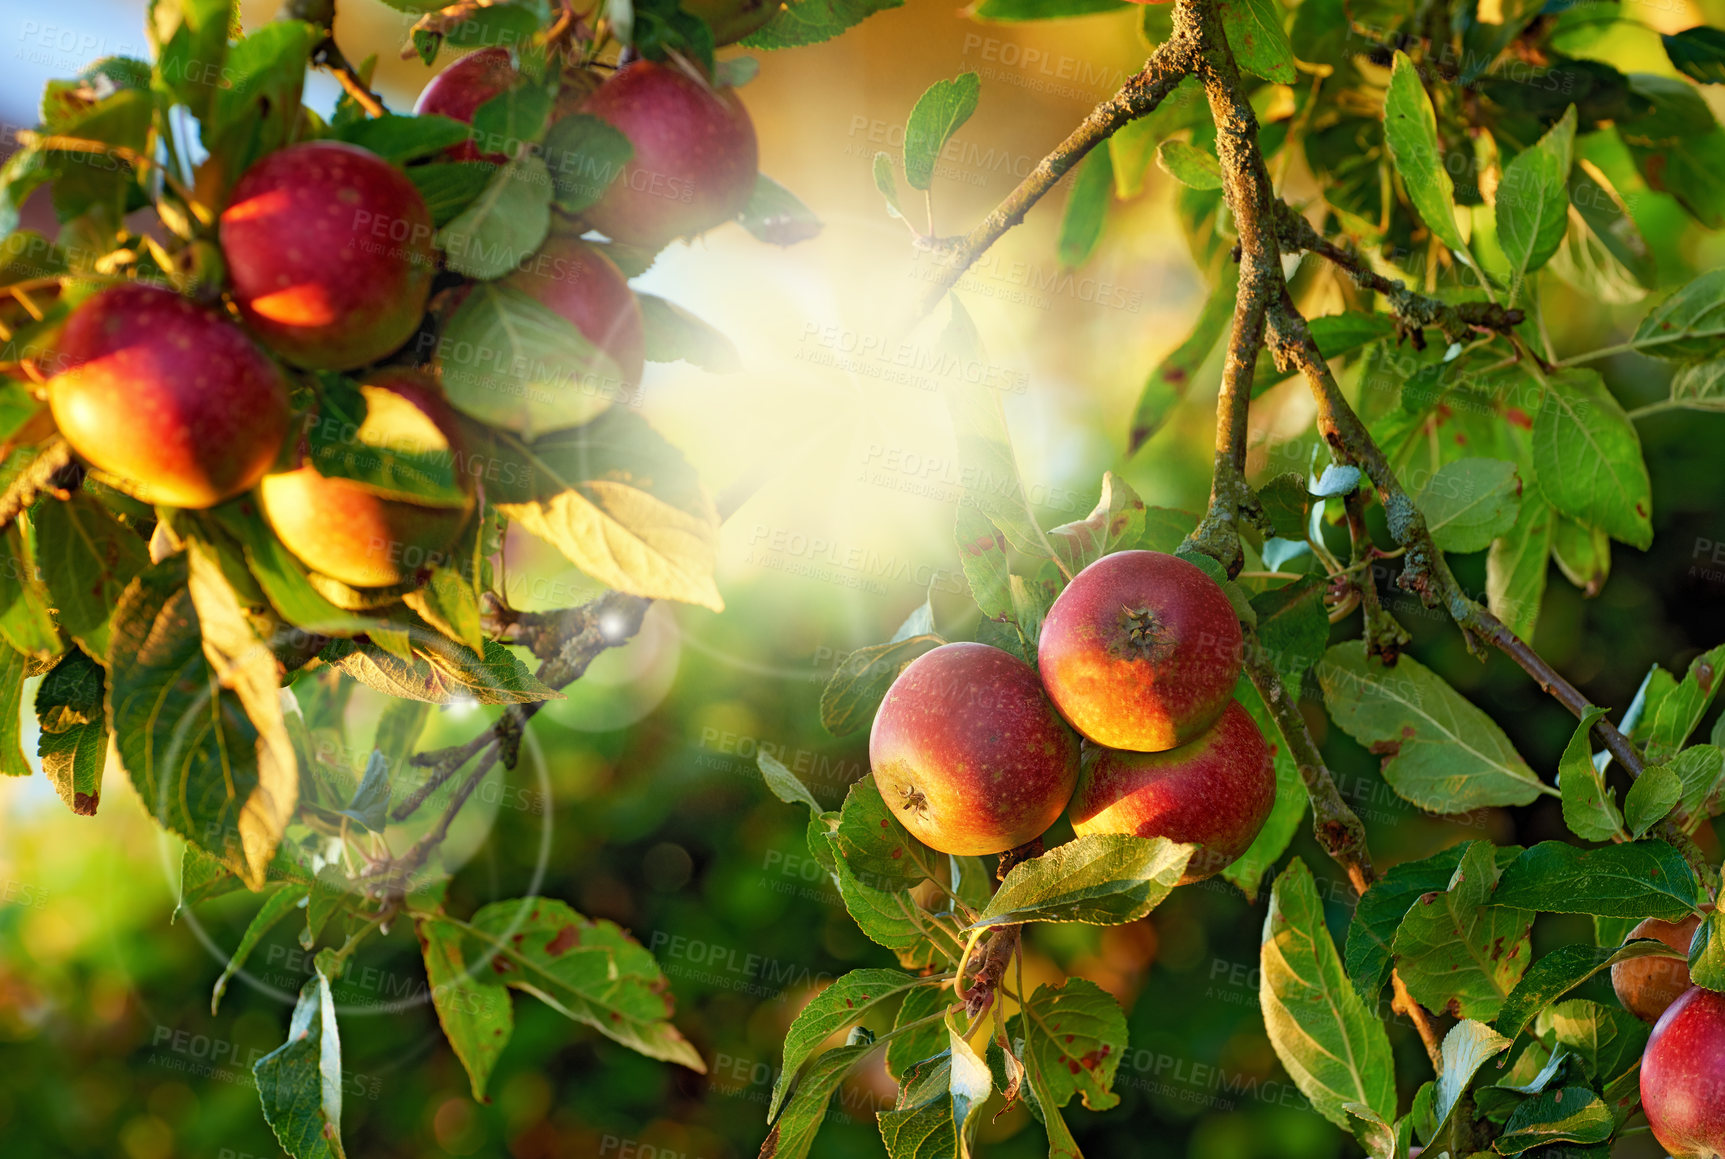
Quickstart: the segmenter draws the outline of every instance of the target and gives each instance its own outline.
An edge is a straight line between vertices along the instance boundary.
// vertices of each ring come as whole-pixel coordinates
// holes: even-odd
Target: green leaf
[[[906,890],[887,891],[862,881],[844,859],[837,859],[832,867],[842,901],[864,935],[894,952],[902,965],[909,969],[919,969],[940,960],[955,961],[962,949],[947,924],[928,915],[919,915],[918,906]],[[928,934],[931,927],[943,931],[943,937],[937,941]]]
[[[757,766],[770,790],[782,801],[789,804],[805,804],[817,819],[823,811],[818,801],[803,783],[772,754],[760,748],[757,752]]]
[[[765,26],[740,41],[743,47],[770,50],[817,44],[833,38],[876,12],[902,7],[905,0],[789,0]]]
[[[979,20],[1007,23],[1060,19],[1121,10],[1129,6],[1122,0],[983,0],[971,14]]]
[[[1501,1035],[1483,1022],[1465,1019],[1458,1022],[1446,1033],[1441,1046],[1443,1065],[1437,1077],[1433,1097],[1433,1112],[1440,1133],[1473,1079],[1484,1063],[1510,1047],[1513,1038]]]
[[[1608,1005],[1577,998],[1544,1007],[1535,1020],[1534,1033],[1542,1039],[1568,1049],[1579,1057],[1589,1075],[1603,1082],[1636,1068],[1651,1028],[1628,1011],[1613,1003]]]
[[[1725,410],[1725,358],[1711,361],[1685,364],[1678,369],[1671,382],[1669,396],[1672,401],[1689,409],[1712,411]]]
[[[544,136],[552,107],[553,96],[545,87],[528,83],[501,92],[480,104],[472,116],[472,135],[481,154],[499,154],[511,158],[519,157]]]
[[[293,1159],[345,1159],[340,1139],[343,1086],[339,1032],[328,980],[320,964],[302,988],[291,1019],[287,1043],[257,1060],[252,1069],[265,1117],[283,1150]]]
[[[435,236],[435,245],[444,252],[447,265],[456,272],[480,280],[496,279],[520,267],[546,238],[550,223],[551,180],[544,159],[527,154],[501,167],[481,194]]]
[[[1201,190],[1222,189],[1223,181],[1219,163],[1214,154],[1184,141],[1171,140],[1162,142],[1157,151],[1156,164],[1167,174],[1188,187]]]
[[[618,408],[578,427],[548,435],[528,444],[500,435],[498,452],[524,489],[496,495],[498,509],[526,530],[558,548],[566,558],[602,585],[649,599],[669,599],[722,611],[723,603],[715,582],[719,519],[712,502],[683,455],[637,413]]]
[[[935,166],[940,154],[955,131],[965,123],[975,111],[979,99],[980,79],[975,72],[966,72],[953,79],[934,82],[919,98],[907,121],[904,140],[904,166],[907,183],[914,189],[929,190],[932,184]]]
[[[1617,120],[1615,128],[1651,191],[1672,195],[1693,218],[1715,231],[1725,224],[1725,134],[1700,91],[1684,78],[1637,72],[1627,79],[1637,106],[1651,108]]]
[[[432,569],[430,577],[425,584],[403,595],[403,602],[421,616],[426,622],[452,640],[478,653],[483,651],[485,642],[478,601],[471,581],[452,568],[439,566]]]
[[[1277,724],[1249,679],[1242,677],[1237,685],[1235,697],[1251,714],[1271,749],[1276,775],[1275,801],[1271,812],[1246,852],[1221,871],[1224,877],[1241,889],[1249,901],[1255,902],[1264,877],[1281,857],[1301,825],[1309,803],[1308,794],[1295,762]],[[1260,620],[1260,640],[1263,625]]]
[[[155,53],[154,82],[201,119],[208,114],[217,85],[227,75],[222,71],[228,50],[228,34],[233,22],[233,0],[157,0],[149,6],[146,24]]]
[[[478,160],[417,165],[408,168],[405,172],[425,201],[435,227],[442,228],[457,218],[487,189],[499,167],[491,163]]]
[[[1347,971],[1357,990],[1367,1002],[1375,1002],[1391,968],[1391,944],[1407,912],[1423,894],[1447,889],[1469,844],[1463,842],[1418,861],[1406,862],[1392,867],[1370,886],[1358,903],[1346,935],[1345,950]]]
[[[1082,265],[1091,257],[1101,237],[1113,182],[1112,164],[1107,149],[1094,149],[1079,163],[1061,219],[1057,245],[1058,260],[1063,269],[1074,269]]]
[[[993,1080],[988,1066],[963,1037],[949,1029],[947,1051],[910,1069],[893,1109],[877,1113],[877,1123],[889,1159],[931,1159],[935,1156],[970,1155],[982,1108],[993,1093]]]
[[[1498,459],[1468,457],[1451,461],[1435,473],[1415,500],[1424,515],[1435,543],[1441,550],[1465,553],[1485,550],[1495,539],[1511,531],[1520,513],[1522,485],[1513,463]]]
[[[788,1103],[763,1144],[761,1154],[772,1159],[806,1159],[816,1135],[826,1119],[829,1100],[852,1067],[875,1049],[875,1044],[864,1042],[833,1049],[820,1055],[798,1083]]]
[[[624,376],[613,360],[585,337],[572,323],[511,284],[486,283],[473,286],[447,323],[437,348],[442,380],[452,405],[491,426],[526,434],[577,426],[604,412],[620,395]]]
[[[906,220],[898,193],[894,168],[890,154],[881,151],[875,153],[872,164],[872,176],[877,189],[882,195],[886,203],[889,215],[900,220]]]
[[[1669,60],[1683,74],[1703,84],[1725,83],[1725,31],[1703,24],[1672,34],[1662,35],[1661,39]]]
[[[1725,645],[1720,645],[1693,659],[1681,682],[1657,701],[1643,730],[1637,730],[1637,739],[1643,746],[1648,764],[1663,763],[1675,757],[1699,724],[1717,694],[1721,675],[1725,673]]]
[[[1097,504],[1086,518],[1061,525],[1048,531],[1047,538],[1058,560],[1073,574],[1106,555],[1141,539],[1147,508],[1133,489],[1112,472],[1105,471]]]
[[[422,951],[432,1003],[447,1040],[468,1073],[474,1099],[484,1101],[489,1078],[513,1031],[512,1002],[496,974],[482,959],[469,960],[459,926],[430,917],[418,919],[416,927]]]
[[[382,117],[357,120],[340,127],[334,137],[368,150],[396,165],[435,156],[468,140],[474,133],[474,126],[440,115],[419,115],[407,116],[388,114]]]
[[[1398,972],[1413,998],[1431,1010],[1448,1010],[1466,1018],[1490,1021],[1521,977],[1531,957],[1530,935],[1533,913],[1493,903],[1492,890],[1499,877],[1494,848],[1490,842],[1470,842],[1444,893],[1426,893],[1410,908],[1396,934],[1392,946]]]
[[[1126,1018],[1117,1001],[1099,986],[1083,978],[1069,978],[1057,985],[1039,984],[1023,1011],[1008,1020],[1008,1038],[1024,1042],[1022,1057],[1027,1068],[1039,1077],[1038,1102],[1044,1114],[1067,1105],[1076,1094],[1088,1110],[1104,1110],[1116,1106],[1120,1099],[1111,1089],[1129,1040]]]
[[[1207,299],[1188,336],[1152,370],[1142,389],[1135,408],[1128,439],[1127,454],[1132,456],[1159,430],[1176,404],[1184,397],[1194,378],[1228,329],[1233,315],[1238,284],[1238,266],[1230,263]]]
[[[1510,301],[1518,300],[1524,279],[1545,265],[1560,247],[1568,227],[1569,196],[1568,187],[1576,125],[1576,107],[1571,105],[1563,117],[1532,146],[1516,155],[1504,169],[1496,194],[1495,209],[1498,239],[1510,266]]]
[[[1306,672],[1323,657],[1330,633],[1330,625],[1323,601],[1326,585],[1317,577],[1307,577],[1253,596],[1251,603],[1258,617],[1256,635],[1258,642],[1268,653],[1285,687],[1293,694],[1297,694]]]
[[[1531,640],[1534,635],[1545,588],[1554,522],[1552,509],[1540,496],[1524,494],[1515,525],[1510,532],[1493,541],[1487,556],[1486,587],[1488,605],[1494,614],[1522,640]]]
[[[1394,1065],[1385,1029],[1349,983],[1328,932],[1312,875],[1297,856],[1275,881],[1264,926],[1260,967],[1260,1000],[1267,1035],[1286,1072],[1322,1115],[1345,1130],[1350,1126],[1345,1104],[1361,1103],[1387,1121],[1395,1112]]]
[[[377,386],[360,385],[332,375],[321,378],[317,415],[304,426],[308,457],[321,475],[356,480],[381,495],[427,506],[463,508],[471,501],[457,467],[456,455],[445,435],[428,423],[425,413],[403,396]],[[235,533],[244,543],[247,536]]]
[[[985,515],[970,505],[960,505],[957,512],[955,533],[961,565],[972,596],[985,618],[997,620],[1010,616],[1012,609],[1008,564],[1005,552],[1005,540]]]
[[[850,785],[837,827],[828,840],[836,855],[848,865],[858,879],[873,888],[889,892],[909,889],[942,869],[939,856],[912,836],[892,814],[871,777],[862,777]]]
[[[125,591],[114,613],[110,666],[110,716],[122,762],[144,804],[161,825],[212,852],[255,889],[260,887],[296,798],[298,779],[290,745],[284,762],[273,736],[266,736],[250,718],[239,694],[222,686],[220,675],[206,655],[199,615],[187,583],[187,562],[181,555],[142,571]]]
[[[1521,1103],[1510,1116],[1502,1133],[1493,1144],[1495,1150],[1506,1155],[1518,1155],[1537,1146],[1562,1142],[1587,1144],[1600,1143],[1610,1138],[1615,1126],[1612,1116],[1599,1096],[1585,1087],[1566,1087],[1555,1091],[1547,1090]]]
[[[288,143],[299,126],[302,91],[312,49],[323,34],[304,21],[276,19],[230,46],[214,97],[211,117],[203,123],[203,143],[213,155],[223,158],[233,176],[244,171],[255,159]]]
[[[378,620],[347,611],[330,602],[311,584],[303,567],[268,528],[250,499],[242,498],[210,510],[208,518],[240,544],[247,567],[275,610],[289,623],[310,632],[332,636],[353,636],[379,627]]]
[[[250,955],[268,932],[284,918],[302,906],[306,899],[306,893],[301,889],[277,887],[267,895],[262,906],[247,927],[224,969],[214,984],[210,1006],[212,1017],[218,1013],[220,1002],[231,979],[242,970]]]
[[[804,1065],[832,1033],[857,1024],[882,1002],[927,982],[899,971],[887,969],[862,969],[844,974],[809,1001],[797,1015],[786,1033],[783,1049],[783,1063],[774,1085],[767,1115],[768,1122],[776,1118],[786,1096]]]
[[[1695,985],[1714,990],[1725,989],[1725,924],[1721,923],[1716,911],[1710,911],[1703,918],[1692,937],[1687,956],[1690,981]],[[1664,943],[1654,943],[1662,948]]]
[[[701,1056],[669,1022],[673,1006],[665,978],[650,953],[612,922],[586,918],[558,900],[532,897],[491,903],[473,915],[468,927],[491,960],[480,968],[490,970],[507,985],[531,994],[567,1017],[587,1025],[638,1053],[705,1073]]]
[[[735,346],[723,333],[680,306],[652,294],[636,294],[643,315],[645,335],[645,353],[647,360],[657,362],[683,361],[714,373],[727,374],[739,372],[742,368],[741,358]]]
[[[1406,1159],[1412,1143],[1413,1115],[1408,1115],[1392,1124],[1370,1108],[1358,1103],[1351,1102],[1343,1104],[1344,1110],[1359,1121],[1352,1130],[1368,1159]],[[1421,1089],[1422,1093],[1429,1090],[1433,1084],[1428,1082]]]
[[[1438,144],[1435,114],[1416,67],[1406,54],[1397,49],[1386,94],[1383,119],[1384,135],[1396,170],[1415,209],[1435,236],[1461,260],[1473,263],[1456,222],[1453,185]]]
[[[66,501],[40,504],[35,510],[34,522],[36,558],[50,596],[54,601],[61,629],[94,656],[106,656],[110,638],[109,620],[116,602],[129,583],[149,563],[145,544],[134,531],[119,524],[101,504],[82,491]]]
[[[561,698],[561,694],[541,683],[507,647],[489,639],[481,656],[451,642],[427,656],[435,641],[422,640],[410,660],[404,660],[366,641],[336,640],[319,655],[350,677],[387,695],[441,704],[468,701],[491,704],[528,703]]]
[[[923,985],[907,991],[894,1019],[893,1028],[895,1033],[888,1039],[885,1060],[887,1072],[900,1084],[913,1065],[938,1053],[946,1042],[947,1028],[942,1021],[931,1022],[913,1028],[911,1024],[954,1007],[957,1001],[952,991],[937,985]]]
[[[1664,765],[1647,766],[1632,784],[1624,799],[1624,816],[1632,837],[1641,838],[1656,824],[1665,818],[1678,803],[1683,791],[1683,782],[1672,769]]]
[[[1574,943],[1557,947],[1532,965],[1503,1004],[1496,1019],[1497,1030],[1513,1040],[1536,1015],[1593,976],[1617,963],[1650,956],[1681,957],[1662,942],[1647,937],[1619,946],[1592,946]]]
[[[1637,328],[1631,342],[1638,351],[1653,357],[1674,361],[1686,361],[1717,357],[1721,341],[1725,341],[1725,268],[1715,268],[1703,273],[1677,290],[1650,311]]]
[[[934,633],[916,633],[882,644],[859,648],[847,654],[823,689],[820,704],[822,726],[836,736],[848,735],[870,724],[884,696],[905,665],[923,653],[945,641]]]
[[[1160,838],[1148,839],[1119,834],[1093,834],[1081,836],[1012,867],[989,903],[969,929],[1042,921],[1114,925],[1136,920],[1153,910],[1178,883],[1195,848]]]
[[[1615,538],[1644,550],[1651,542],[1651,488],[1638,436],[1632,423],[1595,371],[1571,368],[1549,376],[1532,432],[1532,468],[1542,494],[1560,511],[1585,524],[1601,528]]]
[[[575,113],[557,117],[547,132],[540,152],[552,187],[552,199],[558,208],[566,213],[578,213],[597,203],[633,156],[633,145],[623,133],[607,122],[587,114]]]
[[[36,692],[35,707],[40,729],[37,750],[44,772],[65,804],[77,815],[94,815],[99,805],[109,740],[104,710],[104,670],[81,649],[73,646],[46,675]],[[23,666],[13,662],[5,667],[14,686],[23,679]],[[18,716],[15,702],[5,721],[14,726]],[[16,734],[8,738],[7,756],[16,749]]]
[[[1714,744],[1701,744],[1685,749],[1662,766],[1677,777],[1680,787],[1679,805],[1684,816],[1692,821],[1718,813],[1720,805],[1721,774],[1725,774],[1725,750]]]
[[[820,232],[822,224],[810,209],[785,187],[764,174],[757,174],[755,186],[740,216],[740,224],[756,239],[768,244],[787,246],[812,238]]]
[[[16,524],[0,533],[0,637],[14,650],[26,656],[44,660],[60,653],[63,647],[53,613],[52,600],[43,582],[43,572],[38,564],[33,543],[24,536],[22,527]]]
[[[1356,642],[1332,646],[1317,670],[1330,714],[1342,731],[1383,756],[1382,776],[1400,796],[1427,811],[1446,814],[1462,813],[1486,806],[1525,805],[1551,790],[1540,782],[1495,722],[1418,661],[1403,655],[1394,668],[1386,668],[1380,658],[1367,657]]]
[[[1552,557],[1565,577],[1588,598],[1596,597],[1602,589],[1610,570],[1611,538],[1603,529],[1582,524],[1566,516],[1553,512]]]
[[[1298,78],[1294,63],[1292,47],[1284,27],[1284,9],[1277,0],[1221,0],[1219,7],[1225,33],[1241,71],[1281,84],[1295,84]]]
[[[375,748],[368,758],[363,775],[341,814],[372,832],[382,832],[387,826],[387,811],[391,800],[389,770],[392,766],[390,759]],[[400,706],[413,710],[423,720],[428,705],[421,701],[393,701],[390,710]],[[405,753],[396,759],[401,764]]]
[[[1599,842],[1616,840],[1625,835],[1615,793],[1605,782],[1601,771],[1593,762],[1590,735],[1592,726],[1608,714],[1605,709],[1595,707],[1589,709],[1577,726],[1560,759],[1558,776],[1564,820],[1571,831],[1584,840]]]
[[[1676,850],[1663,842],[1644,840],[1586,851],[1561,842],[1546,841],[1527,849],[1504,871],[1490,904],[1551,912],[1676,920],[1695,911],[1699,886],[1693,870]]]
[[[29,777],[34,771],[25,756],[22,745],[22,692],[26,675],[25,666],[13,657],[5,657],[6,663],[0,667],[0,776]]]

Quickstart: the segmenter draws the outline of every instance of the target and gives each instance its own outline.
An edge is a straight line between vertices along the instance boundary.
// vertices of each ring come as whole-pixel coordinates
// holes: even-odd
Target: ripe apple
[[[603,384],[610,393],[625,393],[640,382],[644,366],[644,325],[641,309],[623,274],[599,249],[571,234],[555,233],[520,268],[505,279],[505,284],[519,289],[573,324],[592,344],[611,357],[623,374],[623,382]]]
[[[1076,834],[1119,833],[1199,844],[1181,880],[1181,885],[1208,878],[1234,861],[1249,848],[1275,804],[1276,782],[1272,752],[1250,714],[1236,701],[1230,701],[1212,728],[1191,742],[1162,752],[1123,751],[1088,743],[1084,745],[1081,775],[1068,811]]]
[[[521,75],[505,47],[489,47],[465,55],[435,75],[421,92],[413,109],[414,115],[440,115],[471,125],[479,108],[488,101],[514,87]],[[510,159],[511,143],[506,141],[480,141],[471,139],[445,150],[449,159],[457,161],[482,160],[501,165]],[[552,122],[574,110],[577,102],[591,89],[582,72],[567,73],[550,115]]]
[[[757,171],[757,144],[751,119],[732,89],[715,87],[674,67],[639,59],[622,68],[583,100],[579,110],[612,124],[630,140],[634,153],[597,203],[583,211],[584,222],[616,242],[644,248],[657,248],[675,238],[695,235],[737,216],[753,192]]]
[[[421,195],[401,170],[362,148],[335,141],[311,141],[278,150],[253,165],[241,178],[220,218],[219,234],[240,315],[265,344],[291,362],[311,369],[344,370],[367,365],[396,350],[412,335],[423,317],[435,263],[432,219]]]
[[[681,8],[702,18],[713,31],[716,44],[722,46],[740,41],[769,22],[782,9],[782,0],[682,0]]]
[[[1080,572],[1052,604],[1042,628],[1038,661],[1045,688],[1068,721],[1088,739],[1111,748],[1148,752],[1164,751],[1189,741],[1209,727],[1230,701],[1242,662],[1242,638],[1236,614],[1222,589],[1196,566],[1174,556],[1135,549],[1105,556]]]
[[[1692,986],[1686,960],[1663,957],[1645,957],[1617,963],[1611,967],[1611,978],[1614,989],[1623,1006],[1645,1022],[1654,1023],[1674,1001]],[[1658,939],[1686,956],[1694,933],[1701,919],[1699,915],[1691,915],[1675,923],[1653,918],[1645,919],[1630,931],[1628,940],[1647,938]]]
[[[249,489],[272,466],[289,431],[288,389],[277,365],[230,321],[166,289],[133,283],[100,291],[74,309],[61,332],[58,353],[62,365],[47,387],[52,416],[71,447],[89,463],[123,480],[148,501],[183,508],[207,508]]]
[[[907,665],[890,688],[873,722],[869,748],[873,777],[887,805],[912,834],[936,850],[961,855],[1001,853],[1040,836],[1058,818],[1071,795],[1078,772],[1078,740],[1059,718],[1030,666],[1002,650],[976,643],[951,643],[936,648]]]
[[[358,479],[322,474],[308,461],[296,469],[265,476],[258,490],[262,511],[283,544],[309,568],[354,587],[380,587],[409,582],[419,571],[448,561],[448,552],[472,509],[470,492],[459,506],[435,506],[386,492]],[[355,458],[362,460],[370,449],[421,455],[455,452],[458,469],[460,444],[456,419],[435,379],[418,371],[393,367],[370,376],[359,387],[367,402],[367,417],[356,432],[347,432]],[[469,476],[457,470],[463,490],[470,490]]]
[[[1643,1053],[1640,1075],[1642,1105],[1655,1138],[1674,1159],[1714,1159],[1725,1151],[1725,1102],[1720,1096],[1725,1087],[1725,995],[1695,986],[1674,1001],[1656,1023]]]

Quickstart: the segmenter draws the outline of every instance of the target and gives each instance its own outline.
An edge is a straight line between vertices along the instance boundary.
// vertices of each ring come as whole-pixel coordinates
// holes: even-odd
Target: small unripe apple
[[[1611,968],[1611,978],[1614,989],[1623,1007],[1648,1023],[1656,1022],[1666,1009],[1692,985],[1686,959],[1694,933],[1701,920],[1700,915],[1690,915],[1675,923],[1653,918],[1645,919],[1631,930],[1627,939],[1658,939],[1686,956],[1682,960],[1666,957],[1644,957],[1616,963]]]
[[[1077,834],[1116,833],[1199,844],[1181,880],[1181,885],[1208,878],[1234,861],[1249,848],[1275,804],[1276,780],[1272,752],[1250,714],[1237,702],[1231,700],[1211,729],[1187,744],[1160,752],[1123,751],[1088,743],[1084,746],[1081,775],[1068,812]]]
[[[1695,986],[1674,1001],[1656,1023],[1643,1053],[1640,1074],[1641,1103],[1656,1141],[1675,1159],[1714,1159],[1725,1152],[1725,995]]]
[[[713,31],[716,44],[722,46],[740,41],[772,20],[782,10],[782,0],[682,0],[681,8],[702,18]]]
[[[1041,632],[1038,661],[1045,688],[1066,719],[1089,740],[1112,748],[1148,752],[1162,751],[1187,742],[1207,729],[1230,701],[1242,662],[1242,636],[1236,614],[1223,590],[1198,567],[1172,555],[1134,549],[1105,556],[1080,572],[1052,603]]]
[[[1078,738],[1061,722],[1030,665],[999,649],[976,643],[951,643],[936,648],[907,665],[890,688],[874,720],[869,747],[873,777],[887,805],[911,833],[934,849],[959,856],[1002,853],[1039,837],[1060,815],[1071,795],[1078,772]]]
[[[354,587],[392,586],[413,580],[419,571],[449,561],[449,550],[466,521],[472,505],[470,493],[459,506],[437,506],[386,493],[360,480],[322,474],[309,462],[295,469],[266,476],[258,488],[262,511],[284,546],[311,569]],[[367,402],[367,418],[353,437],[352,453],[363,458],[370,448],[429,455],[447,450],[459,452],[459,428],[435,378],[412,370],[396,368],[378,372],[360,385]],[[469,477],[458,470],[457,477],[465,491],[469,486]]]
[[[634,152],[597,203],[581,212],[586,223],[615,242],[654,249],[676,238],[695,235],[737,216],[746,205],[756,182],[758,154],[753,122],[732,89],[714,86],[671,66],[640,59],[620,69],[582,101],[579,110],[608,122],[630,140]]]
[[[240,315],[265,344],[294,364],[314,369],[341,370],[363,367],[396,350],[413,334],[424,314],[435,262],[432,218],[421,195],[402,171],[369,151],[339,141],[312,141],[283,148],[262,158],[242,176],[220,218],[219,234]]]
[[[54,422],[74,450],[88,462],[123,481],[148,501],[178,507],[203,509],[250,489],[274,463],[289,429],[288,389],[279,368],[236,324],[166,289],[130,283],[100,291],[73,310],[60,335],[58,352],[62,367],[47,387]]]
[[[604,385],[616,392],[639,384],[644,368],[644,325],[641,309],[623,274],[599,249],[570,234],[554,233],[529,260],[505,279],[504,283],[520,290],[572,323],[593,345],[608,355],[622,372],[623,383]]]

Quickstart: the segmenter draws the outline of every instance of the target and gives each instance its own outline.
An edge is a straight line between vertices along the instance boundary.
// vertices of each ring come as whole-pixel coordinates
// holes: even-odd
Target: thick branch
[[[1422,330],[1429,327],[1439,329],[1450,342],[1464,341],[1474,332],[1483,329],[1507,334],[1525,318],[1522,311],[1486,301],[1449,303],[1409,290],[1401,281],[1378,274],[1358,255],[1324,238],[1303,215],[1279,200],[1275,203],[1276,229],[1283,249],[1290,253],[1302,250],[1314,253],[1345,271],[1358,286],[1383,296],[1391,308],[1403,333],[1410,335],[1417,346],[1423,346]]]
[[[1152,112],[1186,75],[1187,41],[1177,34],[1154,51],[1142,70],[1130,77],[1118,92],[1095,107],[1067,138],[1031,170],[1021,183],[977,226],[961,238],[946,240],[938,273],[917,305],[917,316],[930,312],[966,271],[1005,232],[1022,221],[1029,210],[1092,149],[1129,122]]]

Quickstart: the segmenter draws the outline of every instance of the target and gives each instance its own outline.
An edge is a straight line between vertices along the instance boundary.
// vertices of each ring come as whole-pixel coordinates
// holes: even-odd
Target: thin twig
[[[931,243],[941,254],[940,265],[916,308],[918,317],[932,310],[972,264],[1009,229],[1020,223],[1028,212],[1053,186],[1094,148],[1126,124],[1153,111],[1187,74],[1185,41],[1177,36],[1158,47],[1140,71],[1128,79],[1119,91],[1096,106],[1078,127],[1028,173],[1021,182],[982,222],[961,238],[950,238]]]
[[[379,97],[370,90],[337,45],[332,36],[326,36],[312,53],[312,62],[324,68],[334,75],[346,93],[372,118],[380,118],[389,114]]]

